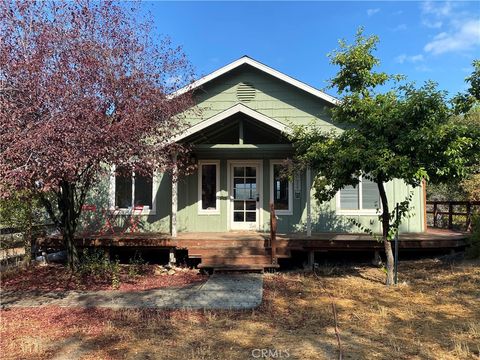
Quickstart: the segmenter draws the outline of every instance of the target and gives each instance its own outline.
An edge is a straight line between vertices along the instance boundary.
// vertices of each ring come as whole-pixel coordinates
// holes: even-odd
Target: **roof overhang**
[[[307,84],[278,71],[247,56],[243,56],[243,57],[217,70],[178,90],[170,96],[174,97],[195,89],[210,81],[235,69],[243,65],[249,65],[276,78],[323,100],[333,105],[338,105],[340,101],[334,97]]]
[[[270,127],[280,131],[284,133],[291,133],[291,128],[279,122],[244,105],[239,103],[197,124],[189,128],[181,134],[175,137],[174,140],[176,142],[186,138],[191,135],[194,134],[231,116],[239,113],[244,114]]]

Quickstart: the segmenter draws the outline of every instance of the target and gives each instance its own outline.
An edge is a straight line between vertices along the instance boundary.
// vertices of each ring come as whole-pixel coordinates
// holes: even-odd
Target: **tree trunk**
[[[30,263],[33,257],[34,247],[34,235],[32,229],[33,229],[32,218],[32,201],[30,197],[27,212],[27,226],[26,230],[23,235],[24,249],[25,253],[24,257],[24,261],[27,265],[28,264]]]
[[[383,211],[382,216],[382,240],[383,240],[386,257],[386,268],[387,272],[386,281],[386,285],[392,285],[394,282],[394,258],[391,243],[388,238],[388,234],[390,229],[390,214],[388,205],[388,201],[383,182],[381,179],[377,180],[377,184],[382,204]]]
[[[61,188],[58,194],[59,198],[58,201],[59,209],[61,213],[61,219],[60,223],[63,240],[67,253],[67,258],[68,264],[71,270],[74,271],[78,269],[79,259],[74,237],[77,223],[77,214],[75,210],[75,186],[70,183],[63,181],[61,184]]]

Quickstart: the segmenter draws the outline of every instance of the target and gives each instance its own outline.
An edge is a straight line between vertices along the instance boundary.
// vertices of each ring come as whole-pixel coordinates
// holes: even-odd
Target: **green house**
[[[197,164],[197,171],[187,176],[181,176],[174,182],[169,174],[156,174],[151,178],[136,176],[120,178],[112,176],[109,183],[109,207],[127,212],[137,208],[142,218],[142,231],[169,234],[173,237],[186,233],[213,233],[243,231],[268,232],[270,228],[270,202],[275,205],[279,233],[310,235],[314,233],[359,233],[348,219],[353,218],[376,231],[381,231],[378,219],[379,197],[376,185],[364,179],[357,188],[343,188],[331,201],[321,204],[314,200],[311,188],[313,174],[308,169],[290,179],[282,176],[283,161],[292,155],[292,146],[286,135],[293,125],[314,124],[327,130],[340,129],[330,119],[328,109],[337,103],[336,98],[248,57],[244,56],[204,77],[173,95],[193,90],[197,105],[183,114],[190,126],[174,140],[191,146],[192,160]],[[392,205],[403,200],[413,190],[413,215],[401,226],[401,232],[425,232],[424,188],[412,188],[398,180],[385,184]]]

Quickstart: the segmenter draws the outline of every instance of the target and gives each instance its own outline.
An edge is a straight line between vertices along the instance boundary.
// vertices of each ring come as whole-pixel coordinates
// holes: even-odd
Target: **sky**
[[[153,17],[157,33],[171,37],[174,44],[182,46],[199,78],[245,55],[249,56],[286,74],[333,95],[338,95],[334,89],[327,89],[327,80],[333,76],[338,69],[329,63],[327,54],[338,47],[338,40],[343,38],[351,43],[358,27],[363,26],[367,35],[376,34],[380,39],[376,56],[382,61],[379,69],[391,73],[406,75],[408,80],[420,85],[430,79],[438,83],[440,89],[448,91],[450,96],[466,89],[465,78],[472,70],[471,64],[474,58],[480,59],[480,2],[400,1],[282,2],[154,2],[142,3],[143,10],[150,12]]]

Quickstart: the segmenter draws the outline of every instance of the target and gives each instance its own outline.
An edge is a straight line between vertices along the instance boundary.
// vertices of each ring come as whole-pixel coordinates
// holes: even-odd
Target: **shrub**
[[[134,277],[145,272],[145,265],[147,265],[147,263],[142,257],[140,252],[136,251],[135,252],[134,257],[129,259],[129,265],[130,263],[128,274],[130,277]]]
[[[112,288],[118,288],[120,285],[120,267],[119,260],[111,261],[108,255],[103,250],[95,249],[92,250],[84,249],[82,259],[79,268],[79,273],[84,276],[92,276],[96,278],[107,279],[112,282]]]

